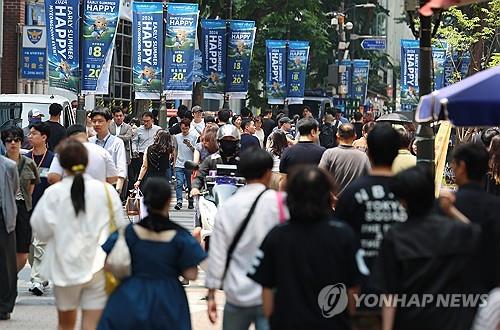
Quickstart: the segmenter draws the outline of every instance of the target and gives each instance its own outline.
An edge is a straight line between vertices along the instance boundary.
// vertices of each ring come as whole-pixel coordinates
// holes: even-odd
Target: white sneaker
[[[32,281],[31,286],[29,289],[30,292],[37,296],[42,296],[44,292],[43,291],[44,288],[43,285],[37,282],[33,282]]]

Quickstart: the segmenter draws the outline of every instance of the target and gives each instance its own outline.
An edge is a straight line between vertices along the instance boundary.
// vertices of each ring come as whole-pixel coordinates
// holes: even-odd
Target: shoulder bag
[[[131,258],[129,249],[125,239],[125,226],[118,231],[118,238],[109,254],[108,255],[106,260],[105,279],[105,290],[108,295],[112,293],[120,283],[120,280],[131,275]],[[108,209],[110,219],[109,220],[109,229],[110,233],[116,231],[117,227],[114,214],[112,201],[107,184],[104,184],[105,189]]]
[[[254,202],[251,207],[247,215],[240,226],[233,239],[230,245],[227,253],[225,266],[223,274],[221,279],[221,283],[223,283],[225,277],[234,251],[246,228],[255,210],[255,208],[260,198],[268,189],[267,188],[259,194]]]

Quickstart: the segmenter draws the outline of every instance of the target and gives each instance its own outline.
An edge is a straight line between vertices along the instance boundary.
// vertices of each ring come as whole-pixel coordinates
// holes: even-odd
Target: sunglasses
[[[22,139],[17,137],[18,138],[7,138],[5,139],[5,143],[17,142],[16,143],[23,141],[22,140]]]

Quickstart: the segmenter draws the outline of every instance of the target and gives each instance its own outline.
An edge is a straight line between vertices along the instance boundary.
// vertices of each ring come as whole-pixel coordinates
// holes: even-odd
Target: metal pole
[[[432,92],[432,48],[431,44],[432,32],[432,16],[425,17],[427,16],[420,15],[420,44],[419,67],[419,96],[421,97]],[[418,125],[417,131],[417,162],[430,165],[434,168],[434,132],[429,122]],[[420,0],[420,6],[422,7],[428,1],[424,0]]]
[[[233,19],[232,18],[232,9],[233,5],[232,0],[226,0],[226,18],[229,20]],[[224,95],[223,109],[229,109],[229,96],[225,90]],[[227,73],[227,58],[226,60],[226,75]],[[226,40],[228,39],[227,32],[226,33]],[[230,23],[226,22],[226,25]],[[226,77],[226,82],[227,80],[227,75]],[[226,46],[227,48],[227,44],[226,42]]]
[[[168,123],[167,116],[166,95],[164,95],[163,90],[163,79],[161,79],[160,98],[160,106],[158,116],[158,120],[159,126],[160,126],[164,129],[166,129]],[[165,8],[165,4],[164,2],[164,6]]]
[[[79,54],[80,52],[79,61],[79,74],[80,78],[78,98],[78,106],[76,112],[76,123],[85,126],[86,124],[86,113],[84,108],[85,106],[85,97],[81,91],[81,84],[83,71],[82,64],[82,52],[81,52],[83,41],[82,43],[83,38],[79,38]],[[79,23],[80,31],[83,31],[83,10],[84,6],[83,5],[83,1],[80,1],[81,6],[80,7],[80,21]]]

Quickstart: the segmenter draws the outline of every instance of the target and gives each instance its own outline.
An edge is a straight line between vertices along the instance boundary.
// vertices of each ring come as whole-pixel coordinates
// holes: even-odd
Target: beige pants
[[[272,174],[270,183],[269,188],[276,190],[279,190],[279,184],[283,177],[284,176],[280,173],[273,172]]]
[[[34,283],[36,282],[42,284],[47,280],[42,278],[39,271],[41,262],[43,257],[46,244],[46,242],[40,241],[34,237],[31,247],[30,246],[29,262],[31,266],[31,282]]]

